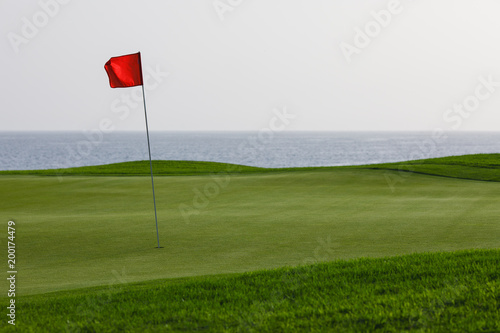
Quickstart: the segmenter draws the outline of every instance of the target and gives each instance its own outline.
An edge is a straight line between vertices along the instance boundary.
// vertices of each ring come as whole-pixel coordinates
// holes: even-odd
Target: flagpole
[[[140,52],[138,53],[139,57],[141,81],[143,83],[141,84],[142,88],[145,117],[145,120],[147,136],[148,148],[150,165],[150,169],[152,186],[153,198],[155,214],[155,219],[157,236],[157,240],[158,248],[160,248],[159,237],[158,226],[157,215],[155,195],[154,184],[153,173],[151,153],[150,144],[149,132],[145,97],[144,82],[142,70],[142,62]]]
[[[145,97],[144,84],[142,84],[143,100],[144,104],[145,118],[147,137],[148,147],[149,156],[150,168],[152,187],[154,205],[155,215],[156,228],[157,236],[157,240],[158,248],[160,248],[159,237],[158,226],[157,217],[156,202],[155,197],[154,182],[153,175],[152,162],[150,144],[149,133],[147,115]]]

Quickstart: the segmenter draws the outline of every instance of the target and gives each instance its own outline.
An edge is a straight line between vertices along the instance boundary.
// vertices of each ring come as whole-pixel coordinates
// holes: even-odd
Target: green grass
[[[78,167],[61,169],[31,170],[22,170],[0,171],[0,175],[29,175],[52,176],[70,176],[74,175],[87,176],[122,176],[145,175],[150,175],[150,165],[149,161],[133,161],[131,162],[126,162],[103,165]],[[156,160],[152,161],[155,175],[196,175],[222,172],[239,173],[250,173],[265,170],[264,168],[253,167],[233,164],[212,162],[184,161],[170,161]]]
[[[387,184],[385,171],[372,170],[339,169],[331,172],[296,172],[273,174],[236,175],[213,178],[209,176],[185,176],[157,177],[155,181],[161,245],[164,249],[156,249],[155,225],[150,180],[146,177],[91,177],[77,176],[65,177],[62,182],[56,177],[20,176],[0,176],[1,216],[16,221],[19,264],[24,275],[21,292],[28,294],[105,284],[112,276],[111,271],[127,269],[129,282],[161,278],[239,272],[301,264],[316,257],[325,260],[386,256],[427,251],[445,251],[475,248],[494,248],[500,246],[500,225],[499,184],[420,175],[415,174],[392,190]]]
[[[27,332],[128,332],[200,331],[209,332],[291,332],[296,331],[319,332],[403,332],[407,331],[424,332],[497,332],[500,328],[500,250],[465,251],[450,253],[417,254],[390,258],[343,261],[231,275],[151,281],[143,283],[122,285],[117,281],[109,286],[18,298],[18,329]],[[3,320],[0,325],[6,328]]]
[[[405,177],[400,172],[409,172],[433,175],[456,178],[489,181],[500,181],[500,154],[474,154],[476,155],[453,156],[448,157],[427,159],[395,163],[387,163],[369,166],[369,168],[379,169],[394,170],[400,171],[399,177]]]
[[[203,162],[155,161],[154,166],[161,249],[157,249],[153,207],[148,162],[130,162],[96,167],[20,172],[0,172],[0,214],[5,221],[16,221],[16,253],[18,297],[27,306],[35,305],[48,293],[57,291],[77,296],[98,290],[75,291],[84,288],[121,284],[125,291],[115,297],[127,297],[128,284],[168,278],[167,286],[185,283],[175,279],[192,277],[194,281],[205,281],[202,276],[239,273],[307,264],[359,258],[377,258],[415,253],[500,248],[500,191],[496,176],[500,154],[454,157],[370,166],[282,169],[267,169]],[[205,318],[199,312],[179,311],[173,321],[191,327],[207,325],[192,318]],[[79,323],[73,308],[54,317],[56,323],[67,317],[76,318],[71,325],[92,325],[100,325],[83,315]],[[355,312],[348,327],[364,327],[374,322],[362,312]],[[295,314],[300,317],[294,325],[301,325],[303,312],[292,312],[292,317],[283,314],[272,320],[276,325],[283,322],[292,324]],[[130,296],[128,306],[134,318],[134,311],[145,311],[140,300]],[[412,303],[425,309],[425,299],[416,297],[407,307],[419,311]],[[241,319],[228,316],[217,324],[234,326]],[[19,309],[19,323],[38,311],[29,307],[24,318]],[[446,317],[428,327],[440,327],[456,317]],[[473,327],[490,327],[490,322],[477,318]],[[411,165],[415,172],[399,171],[400,165]],[[380,296],[369,293],[373,299],[362,301],[372,305]],[[457,280],[469,276],[454,270]],[[221,315],[233,311],[228,302]],[[155,309],[161,312],[167,305],[158,304]],[[9,290],[4,279],[0,290]],[[6,254],[6,238],[0,243]],[[389,317],[389,310],[376,318]],[[354,297],[351,303],[356,304],[360,300]],[[489,299],[485,306],[494,303]]]
[[[500,181],[500,154],[475,154],[473,155],[454,156],[410,161],[359,166],[335,167],[272,168],[264,168],[215,162],[181,161],[169,161],[157,160],[153,161],[154,174],[158,176],[167,175],[204,175],[217,173],[234,174],[277,173],[285,172],[330,171],[347,168],[364,169],[379,169],[399,171],[399,178],[407,176],[400,174],[409,172],[465,179],[492,181]],[[18,175],[63,176],[127,176],[150,175],[150,168],[149,161],[134,161],[104,165],[80,167],[61,169],[0,171],[0,175]]]

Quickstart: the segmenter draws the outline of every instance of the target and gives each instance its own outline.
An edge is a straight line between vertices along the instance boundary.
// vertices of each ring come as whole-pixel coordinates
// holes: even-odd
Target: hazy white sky
[[[500,1],[492,0],[372,0],[368,1],[328,0],[102,0],[4,0],[0,2],[1,67],[0,130],[95,130],[104,121],[115,130],[144,130],[144,120],[140,87],[111,90],[103,66],[111,56],[142,52],[150,130],[259,130],[268,126],[276,108],[297,116],[287,125],[290,130],[499,130],[500,124]]]

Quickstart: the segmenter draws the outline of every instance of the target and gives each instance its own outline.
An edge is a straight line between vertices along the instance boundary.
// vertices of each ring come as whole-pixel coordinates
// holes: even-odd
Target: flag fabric
[[[108,75],[111,88],[133,87],[134,86],[143,85],[141,60],[140,53],[139,51],[138,53],[109,58],[111,59],[104,65],[104,67]]]

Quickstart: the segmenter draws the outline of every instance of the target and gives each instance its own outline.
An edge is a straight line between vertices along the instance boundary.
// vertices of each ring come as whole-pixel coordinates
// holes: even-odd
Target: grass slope
[[[403,332],[407,331],[426,332],[496,332],[500,330],[500,250],[447,253],[419,254],[391,258],[342,261],[234,275],[151,281],[139,284],[120,285],[118,281],[105,288],[95,288],[18,298],[18,329],[27,332],[162,332],[166,331],[243,332],[292,332],[296,331],[319,332]],[[7,330],[5,321],[0,321],[0,328],[5,331],[16,331],[11,327]]]
[[[465,179],[489,181],[500,181],[500,154],[473,154],[475,155],[452,156],[448,157],[427,159],[395,163],[387,163],[368,166],[370,168],[392,170],[403,172],[411,172],[448,177]],[[406,177],[400,173],[397,177]]]
[[[61,169],[31,170],[22,170],[0,171],[0,175],[29,175],[52,176],[70,176],[74,175],[85,176],[122,176],[145,175],[150,175],[150,165],[149,161],[133,161],[131,162],[126,162],[102,165],[78,167]],[[172,161],[154,160],[152,162],[154,169],[154,174],[158,176],[163,175],[196,175],[222,172],[241,173],[250,173],[265,170],[264,168],[253,167],[233,164],[213,162],[191,161]]]
[[[157,160],[153,161],[154,174],[158,176],[167,175],[202,175],[218,173],[231,174],[240,174],[263,173],[318,171],[330,171],[342,168],[380,169],[398,171],[398,179],[406,177],[403,173],[411,172],[425,174],[464,179],[492,181],[500,181],[500,154],[475,154],[469,155],[444,157],[392,163],[388,163],[360,166],[336,167],[275,168],[263,168],[224,163],[212,162],[184,161],[167,161]],[[82,176],[113,176],[150,175],[150,168],[149,161],[135,161],[112,164],[61,169],[0,171],[0,175],[22,175],[65,176],[77,175]]]

